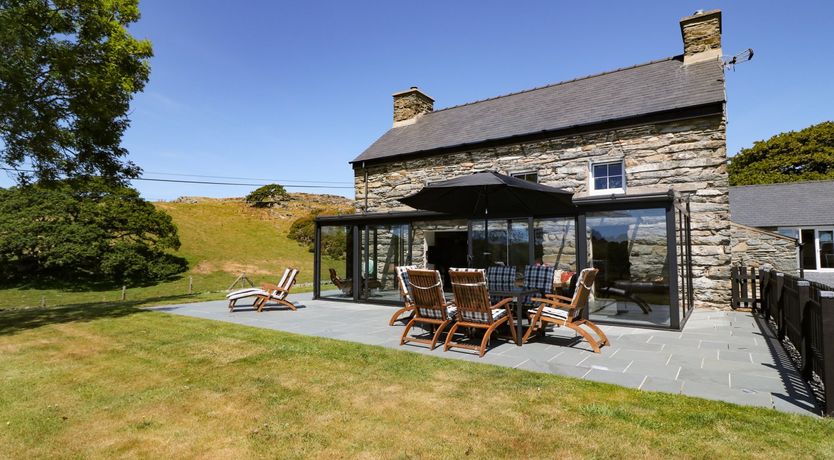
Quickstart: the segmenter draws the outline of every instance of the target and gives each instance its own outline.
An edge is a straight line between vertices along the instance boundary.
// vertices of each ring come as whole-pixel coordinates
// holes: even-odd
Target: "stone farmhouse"
[[[393,95],[393,126],[350,163],[354,171],[356,214],[317,219],[316,297],[395,304],[399,299],[393,266],[409,264],[431,267],[546,264],[571,272],[591,265],[601,269],[590,314],[594,321],[680,329],[693,307],[728,307],[730,294],[731,232],[726,147],[725,89],[721,47],[722,18],[719,9],[681,18],[682,54],[590,76],[437,110],[433,99],[416,86]],[[486,232],[482,220],[468,216],[439,215],[410,208],[397,201],[430,183],[482,171],[493,171],[573,192],[573,208],[559,215],[523,215],[491,216]],[[651,306],[650,313],[635,307],[634,299]]]

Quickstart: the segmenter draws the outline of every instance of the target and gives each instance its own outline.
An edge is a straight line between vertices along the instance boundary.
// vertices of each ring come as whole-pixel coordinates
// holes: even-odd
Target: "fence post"
[[[772,317],[777,323],[777,329],[779,325],[778,316],[782,309],[782,299],[784,287],[784,273],[777,272],[774,284],[772,288],[774,293],[774,298],[765,319],[769,321]]]
[[[188,287],[188,293],[189,295],[193,293],[193,276],[189,276]]]
[[[805,342],[808,338],[803,328],[805,324],[805,310],[810,300],[810,282],[806,280],[799,280],[797,283],[797,321],[796,326],[800,328],[800,343],[793,343],[800,354],[801,371],[806,372],[810,371],[810,358]]]
[[[825,389],[825,399],[824,416],[834,416],[834,291],[820,291],[820,308],[822,339],[822,349],[823,367],[821,376]]]
[[[125,301],[126,299],[126,286],[123,285],[122,287],[121,294],[121,301]]]
[[[759,287],[760,291],[759,295],[760,299],[758,310],[758,313],[763,315],[768,308],[768,301],[770,282],[770,278],[771,272],[769,268],[765,268],[759,271]]]
[[[739,290],[738,285],[739,279],[738,266],[731,266],[731,308],[734,309],[738,308],[739,302]]]

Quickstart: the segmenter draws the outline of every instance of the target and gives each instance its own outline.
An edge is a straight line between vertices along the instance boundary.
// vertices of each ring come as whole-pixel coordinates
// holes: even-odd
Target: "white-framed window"
[[[834,271],[834,227],[813,227],[811,228],[779,228],[778,232],[798,239],[801,245],[800,250],[800,267],[806,270],[825,271]]]
[[[608,162],[592,163],[590,166],[590,185],[589,189],[591,194],[596,194],[600,195],[607,194],[620,194],[625,193],[626,188],[623,161]]]
[[[510,173],[511,177],[513,177],[531,182],[538,183],[538,175],[536,171],[526,171],[524,172],[520,172]]]

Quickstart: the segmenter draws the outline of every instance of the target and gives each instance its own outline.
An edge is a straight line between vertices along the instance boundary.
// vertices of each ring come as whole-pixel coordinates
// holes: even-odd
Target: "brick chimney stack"
[[[690,16],[681,19],[680,24],[684,48],[684,65],[707,60],[721,58],[721,31],[722,27],[721,10],[704,11],[700,10]]]
[[[410,89],[393,94],[394,104],[394,127],[402,126],[414,123],[421,115],[433,111],[433,106],[434,100],[416,87],[411,87]]]

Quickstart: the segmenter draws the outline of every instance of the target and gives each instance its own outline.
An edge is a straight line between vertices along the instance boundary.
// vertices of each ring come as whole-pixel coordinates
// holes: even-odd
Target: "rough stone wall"
[[[681,23],[681,28],[684,45],[684,54],[687,56],[707,51],[721,48],[721,16],[719,11],[715,13],[708,13],[701,16],[695,16],[685,19]]]
[[[433,101],[416,91],[413,91],[402,95],[398,95],[394,97],[394,122],[398,122],[410,119],[422,114],[433,111]]]
[[[785,273],[798,274],[797,243],[795,239],[771,232],[731,222],[731,252],[733,265],[745,265],[749,267],[768,267]]]
[[[419,190],[428,182],[442,180],[479,171],[494,170],[504,173],[537,171],[540,183],[573,191],[578,196],[588,195],[589,185],[589,166],[591,162],[624,160],[627,194],[674,190],[691,192],[693,280],[697,307],[729,307],[730,228],[729,223],[728,179],[726,171],[726,130],[723,116],[716,115],[696,119],[638,126],[559,137],[542,140],[390,162],[368,166],[368,212],[408,211],[412,209],[395,200]],[[363,170],[358,167],[355,171],[356,206],[360,211],[365,203]]]

